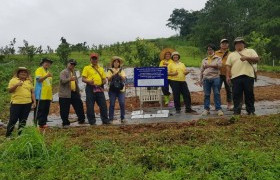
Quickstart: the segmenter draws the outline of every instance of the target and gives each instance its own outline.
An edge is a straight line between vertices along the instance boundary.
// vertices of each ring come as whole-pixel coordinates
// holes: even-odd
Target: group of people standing
[[[240,115],[244,97],[245,100],[246,110],[249,115],[255,115],[254,100],[254,78],[256,81],[256,71],[254,66],[260,59],[254,50],[245,48],[245,40],[241,37],[237,37],[234,41],[235,52],[229,52],[229,39],[222,39],[220,42],[220,47],[219,51],[214,44],[209,44],[206,49],[207,51],[207,57],[202,60],[200,71],[200,79],[198,84],[203,87],[204,95],[204,111],[202,112],[202,116],[206,116],[210,114],[210,101],[211,91],[213,91],[214,97],[214,105],[218,115],[223,117],[224,113],[221,107],[221,98],[220,93],[222,85],[224,84],[226,92],[227,102],[227,110],[233,110],[235,115]],[[164,95],[164,101],[167,106],[170,100],[169,84],[171,86],[176,112],[177,113],[181,113],[181,100],[182,98],[185,105],[185,112],[188,113],[197,114],[198,113],[191,108],[191,98],[185,76],[189,73],[185,65],[180,60],[180,54],[172,49],[165,49],[162,53],[161,61],[159,65],[161,67],[167,67],[168,71],[168,86],[161,88]],[[235,106],[232,109],[232,100]]]
[[[216,47],[212,44],[207,45],[207,57],[202,60],[201,67],[200,80],[199,84],[203,86],[204,94],[204,110],[202,115],[206,115],[210,114],[210,100],[211,88],[213,91],[215,108],[219,116],[223,115],[221,104],[220,90],[224,83],[227,95],[227,109],[232,110],[232,100],[234,104],[234,114],[240,114],[244,96],[245,99],[246,109],[249,115],[255,114],[253,86],[256,75],[253,65],[258,62],[260,58],[254,50],[245,48],[245,43],[244,39],[239,37],[234,40],[235,52],[229,52],[229,41],[225,39],[220,40],[220,50],[216,51]],[[47,128],[47,119],[49,112],[52,99],[52,74],[49,69],[53,62],[51,59],[43,58],[40,63],[40,67],[35,71],[34,86],[28,69],[24,67],[19,67],[10,81],[8,86],[8,90],[11,94],[10,118],[7,127],[6,137],[10,137],[15,125],[19,120],[19,135],[25,124],[32,107],[34,110],[34,124],[43,129]],[[96,125],[95,109],[95,102],[99,106],[100,116],[103,124],[111,124],[114,117],[115,103],[117,98],[120,106],[120,118],[122,123],[126,123],[125,116],[125,84],[126,74],[122,68],[123,62],[122,58],[115,56],[112,57],[109,70],[105,72],[104,68],[98,64],[99,58],[98,54],[94,53],[90,55],[90,64],[84,67],[82,73],[82,82],[86,83],[86,113],[89,124]],[[184,64],[180,60],[180,54],[172,49],[166,49],[161,54],[160,67],[167,67],[168,73],[168,85],[162,88],[165,105],[170,102],[169,84],[171,86],[176,113],[181,113],[181,100],[185,105],[185,113],[197,114],[197,112],[191,108],[191,95],[186,80],[186,76],[189,72]],[[60,113],[62,121],[62,125],[66,127],[70,125],[69,116],[70,105],[72,105],[78,117],[78,123],[81,124],[85,123],[84,107],[81,98],[77,77],[75,71],[75,67],[77,63],[74,59],[70,59],[67,64],[66,68],[60,72],[59,97]],[[104,84],[109,83],[109,116],[104,91]]]
[[[15,126],[18,120],[19,122],[19,129],[18,134],[20,134],[22,129],[26,124],[26,121],[31,110],[31,108],[34,108],[34,124],[42,130],[47,128],[48,115],[50,108],[50,104],[53,98],[52,91],[52,74],[49,70],[53,62],[51,59],[43,58],[40,63],[40,67],[35,71],[34,86],[33,85],[30,71],[24,67],[17,68],[12,79],[9,81],[8,90],[11,94],[10,118],[7,127],[6,137],[10,137]],[[99,55],[95,53],[90,55],[90,64],[84,67],[82,73],[82,81],[87,84],[85,89],[86,95],[86,113],[89,124],[94,126],[96,123],[95,110],[94,111],[95,102],[99,107],[101,120],[103,124],[111,124],[114,117],[115,103],[117,98],[119,102],[121,123],[125,123],[125,89],[124,82],[126,78],[125,72],[122,68],[123,62],[122,58],[113,55],[107,74],[104,70],[98,63],[99,59]],[[82,101],[75,68],[77,64],[76,60],[70,59],[67,64],[66,68],[60,72],[60,79],[58,96],[59,96],[60,115],[62,120],[63,127],[66,127],[70,125],[69,116],[70,106],[72,105],[78,117],[78,124],[85,124],[85,118],[83,102]],[[107,106],[104,91],[104,85],[108,82],[109,84],[109,98],[110,102],[109,109],[109,117],[107,111]]]

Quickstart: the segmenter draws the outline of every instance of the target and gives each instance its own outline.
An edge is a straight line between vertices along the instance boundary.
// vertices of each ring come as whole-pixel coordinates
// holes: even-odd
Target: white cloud
[[[145,38],[149,38],[168,37],[176,33],[166,26],[167,20],[172,12],[176,8],[184,8],[190,10],[198,10],[204,7],[206,0],[165,0],[161,1],[157,0],[78,0],[74,1],[64,0],[0,0],[1,5],[0,18],[0,22],[1,26],[0,31],[0,46],[4,46],[15,37],[18,40],[16,46],[20,46],[24,38],[31,44],[47,46],[45,45],[50,45],[55,49],[59,43],[60,37],[65,37],[69,43],[88,42],[88,44],[108,44],[120,41],[131,41],[138,37]]]

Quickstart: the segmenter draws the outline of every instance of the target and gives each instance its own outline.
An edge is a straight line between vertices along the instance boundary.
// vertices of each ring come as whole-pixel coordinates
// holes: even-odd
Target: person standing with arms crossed
[[[234,110],[234,115],[241,115],[241,108],[242,104],[243,94],[244,93],[245,98],[246,110],[249,115],[255,115],[255,108],[254,104],[255,100],[254,95],[254,79],[256,79],[256,73],[253,65],[259,62],[260,59],[258,55],[255,50],[245,48],[245,40],[241,37],[237,37],[234,42],[235,51],[230,54],[226,62],[227,68],[227,82],[232,84],[233,89],[232,90],[233,94]]]

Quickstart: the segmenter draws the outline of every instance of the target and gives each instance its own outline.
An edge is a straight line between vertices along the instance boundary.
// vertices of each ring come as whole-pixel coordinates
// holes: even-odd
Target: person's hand
[[[226,79],[227,82],[230,86],[231,82],[231,78],[227,76]]]
[[[172,75],[177,76],[178,75],[178,71],[176,69],[176,72]]]
[[[89,80],[88,83],[90,85],[94,85],[94,81],[93,80]]]
[[[239,53],[241,57],[240,60],[244,62],[245,61],[247,60],[247,56],[242,55],[244,54]]]
[[[185,69],[184,72],[185,76],[186,75],[190,73],[186,70],[188,69]]]
[[[48,72],[46,76],[47,77],[52,77],[52,73]]]
[[[22,86],[23,85],[23,81],[21,81],[16,84],[18,86]]]
[[[36,102],[33,102],[31,108],[34,109],[36,108]]]
[[[103,84],[106,84],[107,80],[106,82],[106,79],[104,79],[102,80]]]
[[[76,77],[74,76],[73,75],[70,79],[70,81],[76,81]]]
[[[210,67],[210,65],[206,63],[205,65],[204,63],[204,68],[206,69]]]
[[[199,81],[194,84],[201,87],[202,87],[203,84],[202,81]]]

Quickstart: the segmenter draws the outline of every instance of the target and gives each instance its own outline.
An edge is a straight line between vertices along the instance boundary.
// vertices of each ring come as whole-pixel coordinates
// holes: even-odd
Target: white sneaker
[[[208,110],[204,110],[202,114],[200,115],[205,116],[206,116],[210,114],[210,111]]]
[[[224,114],[222,110],[218,110],[218,116],[223,116]]]

